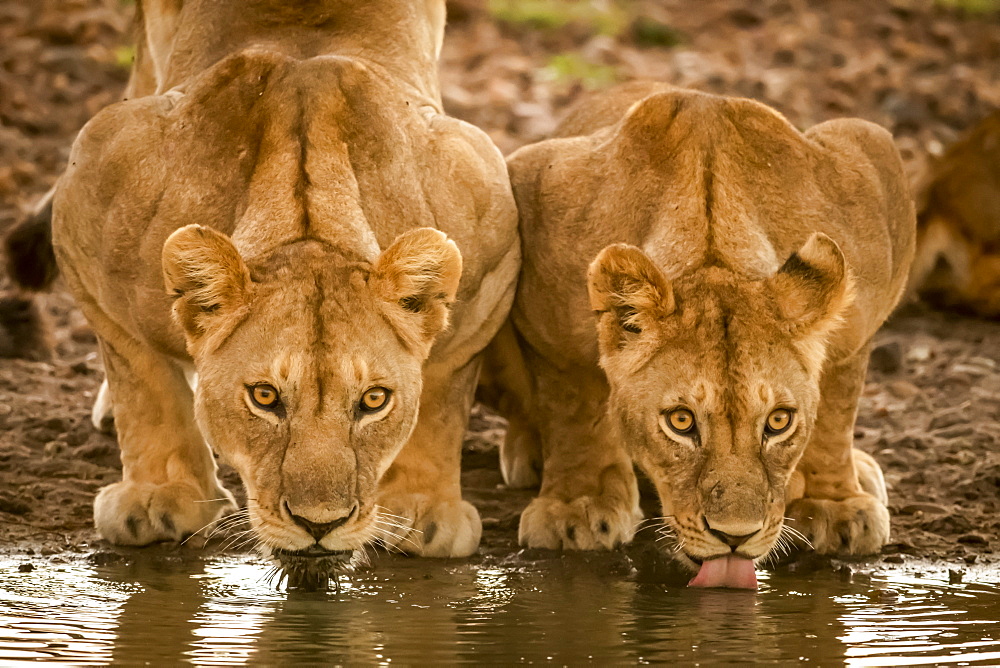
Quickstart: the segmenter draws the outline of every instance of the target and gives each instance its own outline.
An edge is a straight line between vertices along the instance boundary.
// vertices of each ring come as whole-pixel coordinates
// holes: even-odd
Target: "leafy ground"
[[[505,153],[547,134],[563,109],[585,90],[642,76],[713,92],[750,96],[775,106],[800,127],[844,115],[861,116],[891,129],[915,184],[938,154],[964,130],[1000,105],[1000,16],[996,1],[856,0],[659,1],[456,0],[449,5],[450,23],[441,71],[447,110],[485,129]],[[882,558],[897,563],[915,556],[971,563],[997,560],[1000,540],[1000,325],[909,306],[898,313],[880,336],[856,429],[858,444],[880,460],[891,487],[894,535]],[[90,515],[94,491],[120,476],[115,442],[89,427],[88,412],[102,375],[93,336],[66,294],[58,289],[41,300],[52,325],[56,354],[50,361],[0,360],[0,538],[14,550],[52,552],[84,549],[95,540]],[[0,230],[15,221],[58,178],[76,130],[96,111],[117,99],[127,77],[130,5],[113,0],[0,0]],[[503,435],[503,422],[478,410],[469,429],[465,478],[468,496],[483,510],[486,551],[515,550],[517,515],[530,496],[498,488],[496,445]]]

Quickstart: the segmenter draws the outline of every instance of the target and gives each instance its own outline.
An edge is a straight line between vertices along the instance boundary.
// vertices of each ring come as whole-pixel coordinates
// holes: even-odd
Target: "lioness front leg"
[[[853,448],[853,435],[858,399],[863,388],[870,347],[866,346],[847,361],[825,368],[820,384],[821,398],[814,430],[798,467],[804,481],[804,497],[791,502],[787,510],[791,527],[804,534],[818,553],[872,554],[878,552],[889,539],[890,522],[884,481],[877,464],[871,457]]]
[[[198,532],[235,507],[233,496],[217,481],[215,460],[194,421],[192,393],[183,371],[176,363],[132,340],[119,347],[102,340],[101,349],[109,385],[114,398],[114,416],[121,453],[123,480],[101,489],[95,501],[94,514],[96,528],[110,542],[123,545],[144,545],[163,540],[178,541]]]
[[[632,540],[640,515],[637,485],[631,462],[618,439],[614,438],[606,413],[607,389],[599,378],[568,377],[541,360],[533,360],[540,400],[537,409],[542,441],[543,463],[541,491],[522,513],[519,530],[519,541],[523,546],[553,549],[610,549]]]
[[[379,535],[383,541],[411,554],[429,557],[465,557],[477,551],[483,527],[478,511],[462,498],[460,477],[462,443],[473,400],[480,361],[475,360],[456,372],[426,368],[417,424],[412,435],[379,483],[378,504],[387,511],[380,523]]]

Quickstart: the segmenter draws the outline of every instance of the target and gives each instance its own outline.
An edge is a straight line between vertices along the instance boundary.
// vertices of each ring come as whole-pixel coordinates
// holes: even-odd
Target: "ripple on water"
[[[734,661],[778,664],[801,660],[824,664],[843,662],[850,665],[918,665],[945,662],[1000,663],[1000,589],[990,584],[947,584],[947,572],[918,576],[892,571],[858,576],[848,583],[834,573],[762,575],[760,593],[687,589],[636,582],[566,557],[521,564],[455,565],[431,560],[381,559],[374,570],[343,581],[340,592],[303,593],[275,591],[266,584],[267,564],[248,556],[166,561],[140,553],[129,563],[96,567],[83,560],[69,564],[34,563],[35,571],[18,572],[24,560],[0,559],[0,663],[39,661],[90,664],[155,662],[236,665],[248,663],[504,663],[530,661],[621,663]]]

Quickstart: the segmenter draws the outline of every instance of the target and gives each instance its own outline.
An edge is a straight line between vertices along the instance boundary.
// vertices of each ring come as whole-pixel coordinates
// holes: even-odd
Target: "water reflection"
[[[761,593],[683,589],[608,568],[606,561],[570,556],[471,563],[380,558],[373,569],[344,582],[340,592],[300,594],[275,591],[263,582],[268,566],[249,556],[214,558],[208,561],[138,550],[125,564],[47,564],[30,573],[17,572],[18,561],[0,561],[0,663],[42,659],[75,663],[195,663],[200,665],[281,664],[297,662],[353,664],[432,664],[532,662],[579,663],[745,662],[778,664],[796,661],[858,665],[913,665],[945,662],[998,663],[1000,647],[995,628],[1000,620],[1000,589],[989,585],[947,585],[943,581],[892,573],[847,581],[828,571],[764,577]]]

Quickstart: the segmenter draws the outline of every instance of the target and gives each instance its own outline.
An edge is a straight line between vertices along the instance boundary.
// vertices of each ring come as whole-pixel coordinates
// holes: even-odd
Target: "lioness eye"
[[[766,421],[765,432],[768,436],[773,436],[778,435],[786,431],[792,425],[793,412],[787,409],[776,409],[770,413]]]
[[[382,387],[375,387],[366,391],[362,397],[359,407],[361,411],[369,413],[376,412],[384,408],[387,404],[391,395],[390,390]]]
[[[248,388],[252,400],[255,405],[263,409],[274,409],[279,403],[279,396],[278,392],[272,385],[266,384],[259,384]]]
[[[671,429],[678,434],[689,434],[694,430],[695,424],[694,414],[689,409],[675,409],[669,413],[667,421]]]

